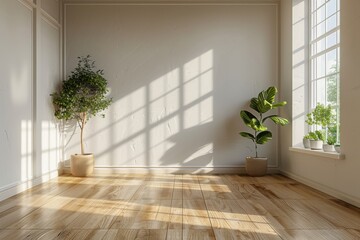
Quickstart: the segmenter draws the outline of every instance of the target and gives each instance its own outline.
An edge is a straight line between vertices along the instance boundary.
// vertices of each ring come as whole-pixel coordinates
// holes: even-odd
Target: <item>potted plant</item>
[[[321,150],[323,148],[324,136],[323,132],[319,130],[314,131],[316,132],[309,132],[310,142],[310,148],[313,150]]]
[[[335,144],[335,150],[337,153],[341,153],[341,148],[340,144]]]
[[[318,103],[313,111],[307,114],[307,118],[305,122],[310,126],[315,126],[316,131],[313,132],[309,132],[310,140],[310,148],[313,150],[319,150],[323,149],[323,143],[327,138],[327,136],[323,133],[327,131],[328,127],[334,122],[334,116],[332,112],[332,108],[330,105],[326,106],[322,104]],[[318,129],[316,128],[320,128],[320,130]]]
[[[275,123],[283,126],[288,124],[288,120],[279,116],[274,114],[270,115],[264,116],[264,114],[271,110],[275,109],[282,106],[286,105],[286,101],[279,102],[275,103],[275,98],[277,91],[276,87],[272,86],[265,90],[260,92],[257,97],[252,98],[250,101],[250,107],[257,112],[258,118],[250,112],[245,110],[240,111],[240,115],[245,125],[252,129],[254,133],[242,132],[238,133],[243,137],[250,139],[254,143],[255,153],[255,157],[246,157],[246,170],[249,175],[254,176],[262,176],[266,174],[267,170],[267,157],[258,157],[258,146],[266,143],[272,139],[272,133],[268,129],[265,123],[268,119]]]
[[[89,55],[85,57],[78,57],[78,64],[74,71],[72,71],[68,79],[63,81],[60,91],[51,94],[55,110],[55,117],[60,120],[76,120],[77,123],[80,129],[80,141],[81,153],[79,154],[71,155],[70,163],[71,167],[71,173],[75,176],[87,176],[93,172],[94,158],[92,153],[86,153],[84,149],[84,143],[83,139],[85,127],[89,119],[109,107],[112,100],[106,97],[109,90],[107,88],[107,80],[102,76],[104,75],[103,70],[95,70],[95,62],[91,60]]]
[[[304,148],[310,148],[310,138],[311,138],[309,134],[306,134],[303,138],[303,142]]]
[[[334,152],[336,151],[335,148],[334,144],[336,143],[336,138],[332,137],[334,136],[329,136],[326,142],[328,144],[323,144],[323,151],[326,152]]]

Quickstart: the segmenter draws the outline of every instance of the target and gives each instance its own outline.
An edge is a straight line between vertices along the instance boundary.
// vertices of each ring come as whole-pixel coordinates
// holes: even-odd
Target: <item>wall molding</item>
[[[35,8],[36,8],[36,3],[35,5],[32,1],[28,0],[18,0],[18,2],[19,2],[25,6],[27,8],[31,10]]]
[[[39,177],[33,178],[25,181],[12,183],[4,187],[0,188],[0,201],[4,200],[10,197],[20,193],[38,185],[46,182],[60,175],[58,170],[54,170],[47,173],[43,174]]]
[[[341,200],[360,208],[360,199],[342,192],[334,189],[322,184],[312,180],[308,178],[302,177],[300,176],[287,171],[280,170],[280,174],[295,180],[306,185],[318,190],[334,197]]]
[[[41,19],[43,20],[50,25],[60,31],[61,29],[61,25],[56,19],[51,16],[45,11],[42,8],[41,11]]]

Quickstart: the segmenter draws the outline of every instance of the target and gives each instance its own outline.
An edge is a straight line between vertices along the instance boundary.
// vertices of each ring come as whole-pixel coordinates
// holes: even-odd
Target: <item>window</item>
[[[316,108],[317,103],[319,103],[332,106],[335,116],[335,125],[328,128],[327,137],[331,137],[335,138],[338,143],[340,134],[339,128],[340,124],[339,119],[340,110],[339,87],[340,75],[339,77],[340,55],[340,0],[310,0],[310,52],[310,109]]]

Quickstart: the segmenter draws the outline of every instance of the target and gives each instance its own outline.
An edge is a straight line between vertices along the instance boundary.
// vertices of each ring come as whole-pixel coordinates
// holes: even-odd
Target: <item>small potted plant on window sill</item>
[[[316,132],[309,132],[310,142],[310,148],[313,150],[321,150],[323,149],[324,135],[322,131],[318,130],[314,131]]]
[[[276,87],[272,86],[265,90],[260,92],[257,97],[252,98],[250,101],[250,107],[257,112],[258,116],[257,117],[248,111],[244,110],[240,111],[240,116],[247,127],[251,128],[253,131],[253,133],[243,132],[238,133],[243,137],[250,139],[254,143],[255,153],[255,157],[246,157],[246,170],[249,176],[264,176],[267,172],[267,157],[258,157],[258,146],[266,143],[272,139],[272,133],[270,132],[265,124],[266,120],[270,120],[274,123],[283,126],[288,124],[288,120],[277,115],[272,115],[264,116],[264,114],[271,110],[275,109],[282,106],[286,105],[286,101],[279,102],[275,103],[275,98],[277,91]]]
[[[103,76],[103,70],[95,70],[95,62],[91,60],[89,55],[86,57],[79,57],[78,65],[71,73],[67,80],[64,80],[60,91],[51,94],[55,110],[55,117],[61,120],[67,121],[72,120],[76,120],[80,129],[80,140],[81,154],[71,155],[70,163],[72,176],[85,176],[89,175],[93,172],[94,164],[94,158],[92,153],[86,153],[84,149],[84,143],[83,138],[85,126],[89,119],[109,107],[112,100],[106,97],[108,92],[107,81]]]
[[[341,153],[341,149],[340,144],[335,144],[334,149],[335,147],[335,151],[338,153]]]
[[[333,137],[328,137],[327,142],[326,140],[327,144],[323,144],[323,151],[326,152],[334,152],[336,151],[335,148],[334,144],[336,143],[336,139]]]
[[[304,148],[308,148],[306,149],[310,148],[310,138],[311,138],[309,134],[306,134],[303,138],[303,142]]]
[[[310,140],[310,148],[313,150],[319,150],[323,149],[323,142],[325,141],[326,137],[324,133],[329,126],[331,126],[334,121],[334,116],[332,112],[332,108],[330,105],[326,106],[322,104],[318,103],[313,111],[308,114],[307,113],[307,118],[305,122],[310,126],[315,126],[316,131],[314,132],[309,132]],[[320,130],[317,129],[320,128]]]

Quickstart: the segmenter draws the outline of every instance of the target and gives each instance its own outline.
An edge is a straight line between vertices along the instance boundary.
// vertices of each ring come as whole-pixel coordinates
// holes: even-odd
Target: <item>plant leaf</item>
[[[259,113],[260,112],[258,108],[259,103],[257,102],[259,102],[258,98],[252,98],[250,102],[250,107],[255,110],[255,111]]]
[[[288,103],[286,101],[282,101],[282,102],[272,104],[272,107],[275,108],[284,106]]]
[[[251,113],[245,110],[244,110],[240,112],[240,115],[243,120],[245,124],[246,125],[256,131],[263,131],[267,130],[267,127],[266,127],[260,123],[260,121]]]
[[[257,144],[264,144],[270,140],[272,139],[272,133],[269,131],[263,131],[261,132],[257,135],[255,140]]]
[[[265,92],[265,98],[267,101],[268,102],[271,104],[273,104],[275,100],[275,96],[277,92],[277,91],[276,87],[272,86],[268,88]]]
[[[251,134],[246,132],[240,132],[239,134],[243,137],[250,139],[253,141],[255,141],[255,137]]]
[[[286,125],[290,122],[285,118],[283,118],[276,115],[272,115],[265,117],[263,120],[263,122],[268,119],[270,119],[276,124],[280,124],[282,126]]]

